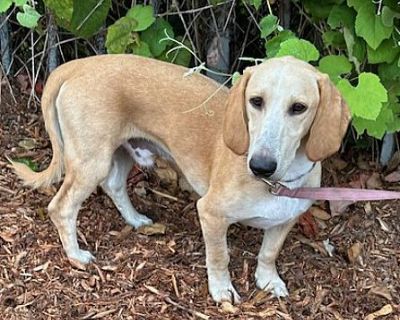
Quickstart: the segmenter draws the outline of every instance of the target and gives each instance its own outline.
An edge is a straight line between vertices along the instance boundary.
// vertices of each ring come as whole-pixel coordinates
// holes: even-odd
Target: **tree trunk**
[[[0,14],[0,49],[1,61],[4,69],[5,75],[8,75],[10,71],[11,67],[11,43],[9,25],[6,13],[2,13],[4,14]]]

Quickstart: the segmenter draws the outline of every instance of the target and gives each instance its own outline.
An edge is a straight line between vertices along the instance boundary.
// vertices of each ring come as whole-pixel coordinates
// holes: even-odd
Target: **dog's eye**
[[[290,114],[295,115],[301,114],[307,110],[307,106],[301,103],[295,103],[293,104],[292,104],[289,110]]]
[[[263,105],[263,98],[261,97],[254,97],[249,99],[250,103],[253,107],[257,109],[261,109]]]

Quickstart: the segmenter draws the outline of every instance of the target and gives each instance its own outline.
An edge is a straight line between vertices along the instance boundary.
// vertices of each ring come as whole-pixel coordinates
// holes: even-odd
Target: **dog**
[[[150,219],[134,210],[126,190],[127,175],[135,162],[145,166],[152,166],[154,154],[161,154],[174,162],[200,197],[197,203],[199,218],[205,243],[209,292],[216,303],[225,300],[238,303],[240,298],[231,282],[228,266],[227,232],[229,225],[237,222],[264,229],[264,238],[259,254],[255,277],[257,286],[279,297],[288,296],[288,291],[275,266],[275,261],[287,235],[299,216],[312,205],[312,201],[275,196],[267,191],[263,179],[284,184],[288,187],[320,187],[321,173],[320,161],[338,151],[350,120],[350,113],[346,103],[329,78],[307,63],[291,57],[272,58],[258,65],[246,68],[242,76],[230,90],[200,74],[187,75],[188,68],[132,55],[101,55],[72,61],[58,67],[50,76],[43,92],[42,103],[43,116],[54,154],[50,164],[43,172],[34,172],[21,163],[13,162],[13,168],[26,184],[35,188],[48,186],[64,178],[62,185],[48,206],[49,216],[57,229],[67,257],[87,263],[93,259],[91,253],[79,248],[76,229],[77,214],[83,201],[100,185],[113,202],[127,223],[135,228],[153,223]]]

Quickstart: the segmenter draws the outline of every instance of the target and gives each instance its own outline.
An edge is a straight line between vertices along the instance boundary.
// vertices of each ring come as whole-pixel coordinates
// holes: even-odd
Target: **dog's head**
[[[309,64],[291,57],[284,57],[271,59],[257,66],[247,68],[238,82],[232,87],[227,104],[223,132],[225,144],[234,152],[240,155],[248,153],[247,159],[249,170],[257,176],[277,181],[284,176],[294,159],[297,151],[300,147],[304,149],[308,159],[315,162],[323,160],[337,151],[340,147],[341,141],[347,129],[350,119],[350,113],[347,105],[338,91],[326,75],[321,73]]]

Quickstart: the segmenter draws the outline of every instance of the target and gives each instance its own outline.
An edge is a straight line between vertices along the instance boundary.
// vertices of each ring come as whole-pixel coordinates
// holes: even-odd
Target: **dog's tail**
[[[47,187],[56,182],[60,181],[64,171],[63,150],[63,141],[57,114],[56,104],[56,100],[65,78],[60,76],[60,72],[55,71],[50,76],[48,80],[42,96],[42,111],[46,128],[51,142],[53,154],[50,165],[44,171],[38,172],[33,171],[25,164],[15,161],[10,161],[16,173],[23,181],[25,185],[28,185],[34,188]]]

